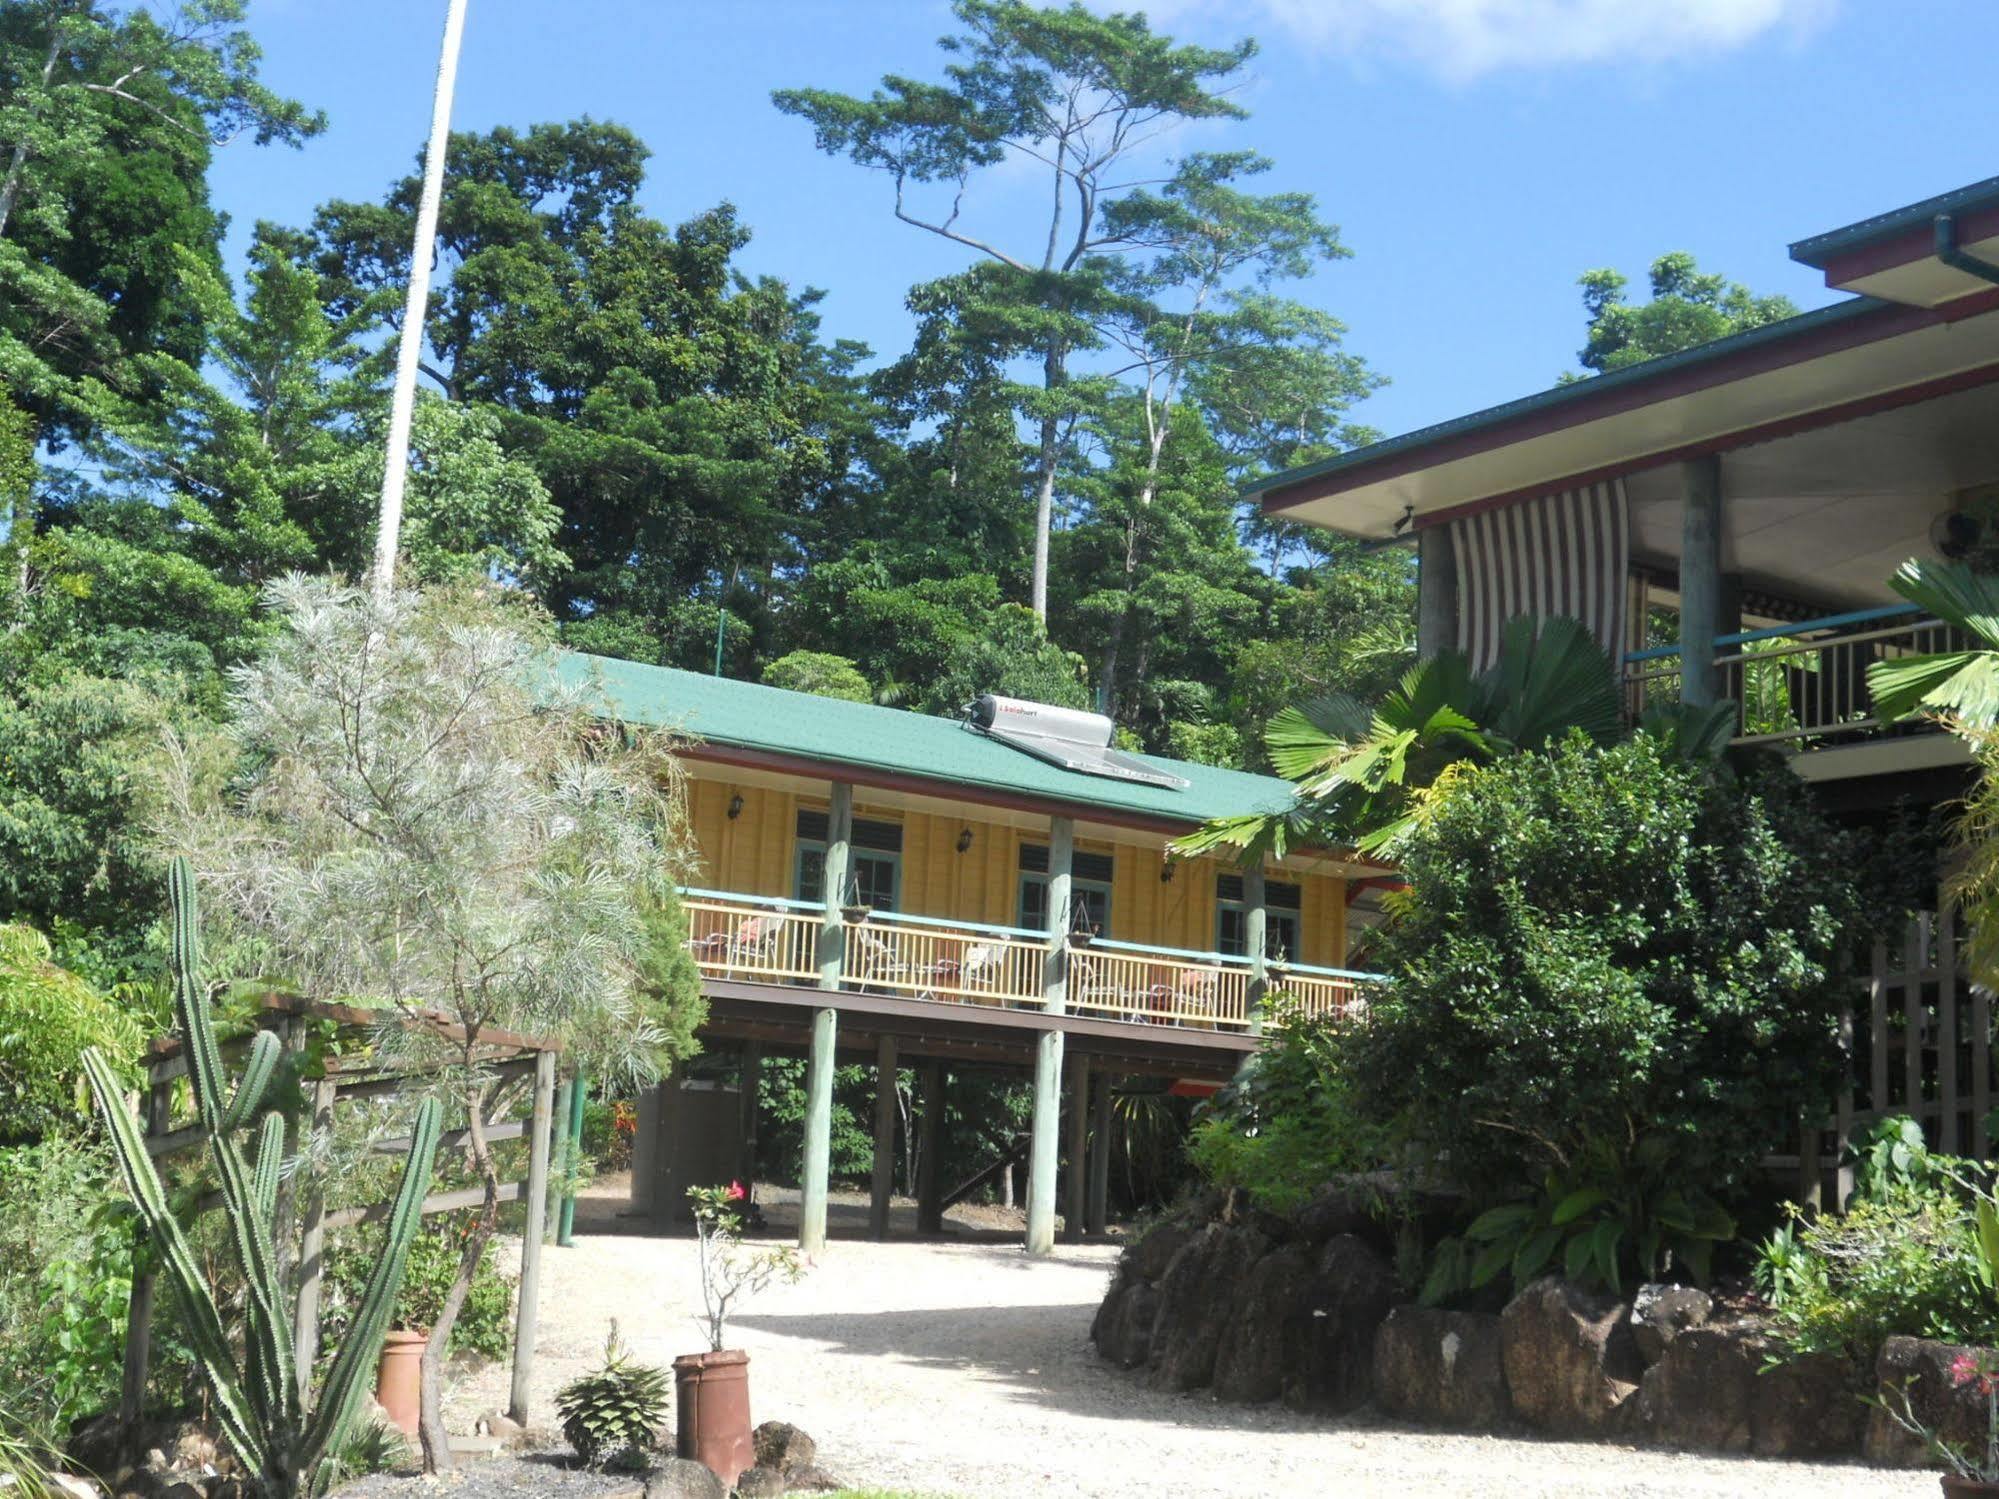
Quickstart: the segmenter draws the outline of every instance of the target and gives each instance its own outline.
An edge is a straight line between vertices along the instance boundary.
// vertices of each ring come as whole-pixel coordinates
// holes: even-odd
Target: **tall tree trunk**
[[[28,142],[25,137],[15,144],[5,181],[0,183],[0,237],[4,234],[17,198],[29,156]],[[53,15],[50,22],[49,45],[41,79],[44,96],[49,88],[60,53],[60,27]]]
[[[1038,442],[1035,529],[1031,587],[1031,606],[1036,617],[1046,624],[1052,505],[1059,464],[1061,426],[1059,414],[1053,409],[1053,394],[1066,383],[1066,350],[1060,339],[1051,340],[1044,353],[1044,391],[1049,403],[1041,419]]]
[[[1125,603],[1114,620],[1104,657],[1099,688],[1099,712],[1108,717],[1115,717],[1116,690],[1122,649],[1134,613],[1131,598],[1135,574],[1139,517],[1135,513],[1127,522],[1125,555],[1123,560]],[[1146,502],[1148,504],[1154,481],[1149,476],[1146,486]]]

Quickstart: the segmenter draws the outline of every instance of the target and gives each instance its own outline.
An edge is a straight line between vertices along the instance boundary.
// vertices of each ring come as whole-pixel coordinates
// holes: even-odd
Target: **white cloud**
[[[1144,6],[1160,23],[1185,15],[1283,33],[1285,39],[1328,54],[1346,56],[1393,54],[1451,77],[1464,78],[1500,70],[1611,62],[1655,63],[1734,50],[1772,32],[1805,30],[1827,17],[1837,0],[1152,0]]]

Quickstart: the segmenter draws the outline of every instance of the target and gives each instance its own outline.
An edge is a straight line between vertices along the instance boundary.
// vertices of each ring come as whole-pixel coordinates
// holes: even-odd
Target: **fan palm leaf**
[[[1875,662],[1868,667],[1867,678],[1876,714],[1884,722],[1893,722],[1925,711],[1950,715],[1981,728],[1999,724],[1999,579],[1975,571],[1963,564],[1907,560],[1889,582],[1896,592],[1933,616],[1980,641],[1983,648],[1917,655]]]

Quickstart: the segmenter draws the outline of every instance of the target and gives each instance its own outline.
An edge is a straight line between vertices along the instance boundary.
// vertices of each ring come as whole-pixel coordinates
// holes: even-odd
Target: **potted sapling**
[[[678,1456],[703,1463],[727,1486],[755,1462],[747,1385],[749,1356],[744,1350],[727,1348],[727,1318],[740,1302],[778,1281],[795,1282],[804,1269],[797,1251],[789,1246],[745,1247],[740,1205],[748,1196],[740,1182],[731,1182],[727,1187],[689,1188],[697,1234],[706,1352],[679,1356],[673,1362],[676,1390]]]

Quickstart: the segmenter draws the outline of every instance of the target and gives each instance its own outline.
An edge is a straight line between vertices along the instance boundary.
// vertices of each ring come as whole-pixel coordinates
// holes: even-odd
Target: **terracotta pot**
[[[392,1330],[386,1334],[378,1367],[376,1398],[394,1425],[413,1439],[418,1435],[421,1404],[421,1364],[429,1334],[420,1331]]]
[[[1939,1478],[1944,1499],[1999,1499],[1999,1481],[1992,1481],[1969,1479],[1953,1475],[1944,1475]]]
[[[677,1400],[676,1448],[678,1457],[699,1461],[715,1473],[725,1487],[732,1487],[742,1472],[755,1464],[747,1380],[749,1355],[737,1349],[679,1356],[673,1362]]]

